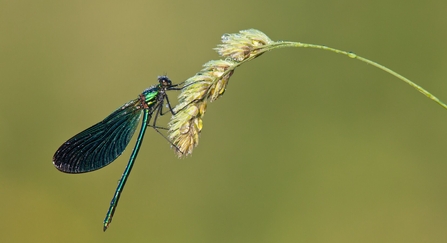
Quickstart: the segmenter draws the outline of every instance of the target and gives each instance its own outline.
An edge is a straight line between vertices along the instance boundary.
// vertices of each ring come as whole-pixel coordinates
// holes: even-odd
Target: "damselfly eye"
[[[165,86],[172,86],[172,83],[170,79],[166,76],[160,76],[159,75],[158,80],[160,84],[160,85]]]

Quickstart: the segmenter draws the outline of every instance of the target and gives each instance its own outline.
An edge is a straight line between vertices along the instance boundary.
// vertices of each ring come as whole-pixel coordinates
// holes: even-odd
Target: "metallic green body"
[[[165,100],[170,107],[166,92],[169,90],[178,90],[165,75],[158,77],[159,83],[143,91],[138,98],[130,101],[116,110],[102,121],[83,131],[65,142],[56,152],[53,157],[53,164],[60,171],[68,173],[81,173],[93,171],[102,168],[115,160],[126,148],[135,132],[141,117],[143,117],[141,128],[137,138],[136,143],[130,157],[110,204],[109,209],[104,220],[103,228],[104,232],[110,224],[115,211],[122,191],[135,161],[143,139],[147,127],[151,126],[158,131],[156,125],[157,116],[160,114]],[[151,119],[155,111],[155,117],[152,125],[150,125]]]

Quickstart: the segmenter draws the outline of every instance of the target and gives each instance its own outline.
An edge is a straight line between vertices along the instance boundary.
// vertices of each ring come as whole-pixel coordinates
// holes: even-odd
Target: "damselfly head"
[[[158,76],[158,80],[161,86],[164,87],[168,87],[172,86],[172,83],[170,79],[165,75],[161,76]]]

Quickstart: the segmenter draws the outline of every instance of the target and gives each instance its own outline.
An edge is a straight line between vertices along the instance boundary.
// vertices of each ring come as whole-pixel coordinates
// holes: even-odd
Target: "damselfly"
[[[166,76],[158,76],[159,84],[152,86],[145,90],[135,99],[128,102],[116,110],[102,121],[79,133],[61,145],[54,155],[53,160],[54,165],[58,170],[68,173],[81,173],[93,171],[101,168],[111,163],[124,151],[131,139],[142,116],[142,125],[128,163],[120,180],[103,223],[103,230],[105,231],[111,222],[119,200],[121,193],[135,161],[143,139],[146,130],[148,126],[153,128],[159,133],[156,122],[159,115],[163,115],[163,106],[165,101],[171,113],[173,113],[166,91],[173,90],[179,90],[178,85],[173,85],[170,79]],[[154,115],[152,124],[150,124],[153,113]]]

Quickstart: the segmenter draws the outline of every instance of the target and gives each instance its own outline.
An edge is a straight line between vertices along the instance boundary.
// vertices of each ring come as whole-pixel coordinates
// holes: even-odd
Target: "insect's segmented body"
[[[140,147],[147,127],[150,126],[157,130],[156,121],[158,115],[162,115],[162,110],[165,100],[172,112],[166,93],[169,90],[178,90],[177,85],[173,85],[168,76],[158,76],[159,84],[150,87],[142,92],[138,98],[130,101],[119,108],[100,122],[83,131],[71,138],[61,145],[54,155],[53,159],[53,163],[58,170],[68,173],[82,173],[97,170],[113,162],[126,148],[135,132],[141,117],[143,117],[143,121],[136,143],[124,172],[120,180],[111,203],[104,222],[104,231],[106,230],[111,221],[123,188],[134,163]],[[155,112],[154,122],[150,125],[151,119]]]

